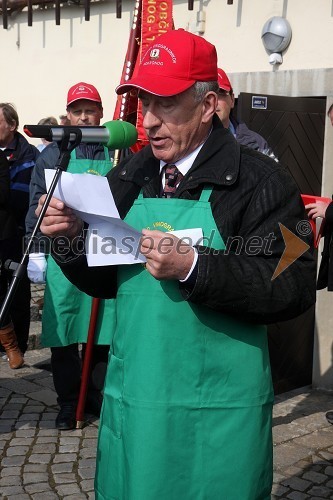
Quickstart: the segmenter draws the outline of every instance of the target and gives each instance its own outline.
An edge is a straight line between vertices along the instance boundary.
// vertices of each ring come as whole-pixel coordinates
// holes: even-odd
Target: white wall
[[[234,0],[234,5],[228,5],[226,0],[194,0],[194,12],[187,11],[188,0],[174,0],[174,23],[176,28],[182,27],[196,33],[202,28],[205,38],[216,45],[220,64],[225,69],[231,78],[236,94],[241,91],[294,96],[333,96],[333,0]],[[116,19],[114,0],[91,4],[91,21],[84,21],[84,6],[64,5],[61,9],[61,26],[55,26],[55,9],[34,10],[33,27],[27,27],[27,12],[15,13],[9,19],[9,30],[3,30],[0,23],[1,67],[0,80],[0,102],[8,101],[16,104],[22,125],[36,123],[39,119],[48,115],[60,116],[65,110],[66,96],[68,88],[79,81],[93,83],[100,91],[104,105],[104,121],[112,120],[116,97],[114,91],[119,82],[127,46],[135,0],[123,0],[122,19]],[[314,384],[333,388],[332,343],[331,295],[324,291],[318,293],[314,366]],[[261,40],[261,32],[264,24],[271,16],[282,16],[287,18],[293,28],[291,44],[283,56],[283,65],[271,66]],[[323,185],[323,193],[333,192],[332,171],[332,128],[325,135]],[[205,23],[197,24],[198,11],[205,13]]]
[[[27,27],[27,12],[16,13],[9,17],[9,30],[0,29],[1,63],[0,90],[0,100],[16,103],[22,125],[26,123],[36,123],[40,118],[52,114],[57,116],[65,110],[66,92],[71,85],[80,81],[87,81],[96,85],[102,95],[106,120],[112,119],[115,102],[114,90],[120,78],[127,45],[135,0],[123,0],[122,19],[115,19],[115,1],[109,0],[103,3],[91,3],[91,21],[84,21],[84,6],[64,5],[61,9],[61,26],[55,26],[55,9],[34,10],[32,27]],[[266,20],[275,15],[286,15],[292,27],[293,33],[290,46],[284,55],[284,61],[277,71],[311,69],[333,67],[333,29],[332,0],[250,0],[234,0],[234,5],[227,5],[227,0],[195,0],[193,12],[187,10],[187,0],[175,0],[174,5],[174,21],[176,29],[181,26],[196,33],[199,26],[196,21],[198,12],[204,10],[206,17],[204,37],[216,45],[220,64],[231,76],[235,73],[248,76],[239,90],[250,91],[254,76],[258,78],[261,72],[272,72],[276,71],[268,62],[268,57],[261,41],[261,30]]]

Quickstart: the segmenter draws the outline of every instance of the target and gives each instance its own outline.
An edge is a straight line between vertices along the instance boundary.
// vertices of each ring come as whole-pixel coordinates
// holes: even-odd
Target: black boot
[[[70,430],[75,429],[76,425],[76,406],[71,403],[63,403],[60,408],[60,410],[56,418],[55,425],[57,429],[62,430]]]

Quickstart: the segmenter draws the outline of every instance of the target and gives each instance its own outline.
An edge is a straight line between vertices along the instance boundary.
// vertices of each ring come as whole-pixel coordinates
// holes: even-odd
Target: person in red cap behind
[[[42,320],[42,344],[51,348],[52,375],[60,409],[55,421],[56,429],[69,430],[76,427],[76,410],[78,401],[81,377],[81,360],[77,344],[82,343],[84,353],[90,318],[92,298],[81,292],[67,280],[53,259],[49,257],[46,265],[44,242],[39,238],[34,244],[33,252],[29,255],[28,276],[32,282],[46,282]],[[92,358],[92,375],[90,379],[86,404],[86,412],[99,416],[102,403],[102,391],[109,348],[109,333],[114,316],[113,311],[113,301],[103,301],[100,306],[99,317],[95,338],[98,345],[94,346]],[[98,126],[103,116],[102,100],[98,91],[91,83],[79,82],[69,89],[67,95],[67,117],[71,126]],[[114,151],[108,149],[101,144],[91,143],[81,143],[71,154],[68,171],[74,173],[88,172],[98,175],[105,175],[112,167]],[[58,143],[53,142],[42,151],[33,174],[30,187],[30,206],[26,221],[27,234],[31,235],[36,223],[35,210],[41,195],[46,192],[44,169],[54,169],[60,154]]]
[[[261,152],[275,159],[275,155],[265,139],[259,134],[249,129],[244,122],[238,122],[233,115],[233,111],[235,104],[235,99],[233,90],[229,78],[223,69],[218,68],[218,82],[219,86],[218,99],[218,106],[216,111],[225,128],[229,129],[239,143],[250,148]]]
[[[146,263],[88,268],[83,243],[81,256],[69,251],[55,257],[67,276],[83,290],[105,297],[116,296],[116,323],[106,378],[98,444],[95,490],[97,500],[217,500],[269,500],[272,481],[272,438],[271,433],[273,394],[265,324],[297,316],[315,302],[315,262],[308,251],[272,280],[273,274],[286,247],[278,223],[293,229],[304,216],[298,189],[289,174],[274,161],[238,144],[216,115],[219,88],[215,47],[203,38],[182,30],[174,30],[159,36],[147,50],[133,78],[117,87],[118,94],[137,90],[142,106],[143,122],[150,144],[111,171],[108,178],[121,218],[142,233],[139,250],[146,257]],[[80,238],[82,223],[60,200],[52,199],[41,229],[48,236],[65,235],[69,239]],[[42,208],[43,196],[36,212]]]

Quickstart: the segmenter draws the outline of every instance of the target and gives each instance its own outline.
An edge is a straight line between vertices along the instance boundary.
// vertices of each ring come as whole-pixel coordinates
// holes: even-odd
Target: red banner
[[[137,0],[135,7],[132,26],[130,34],[127,52],[124,63],[122,75],[120,83],[123,83],[132,77],[142,58],[146,51],[148,46],[152,44],[157,37],[173,28],[172,11],[172,0]],[[148,143],[145,132],[142,125],[142,115],[136,91],[135,90],[118,97],[114,115],[114,119],[119,119],[133,123],[138,130],[138,141],[131,149],[135,152],[139,150]]]

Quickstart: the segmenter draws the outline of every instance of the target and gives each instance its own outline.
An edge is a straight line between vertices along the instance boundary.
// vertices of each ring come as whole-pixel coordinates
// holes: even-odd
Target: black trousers
[[[58,396],[57,401],[60,406],[64,403],[69,403],[76,405],[78,401],[81,379],[81,373],[82,363],[84,356],[86,343],[82,345],[82,361],[80,355],[78,343],[67,346],[51,348],[51,362],[54,386]],[[92,358],[91,373],[88,386],[88,395],[93,397],[94,393],[99,392],[103,389],[108,359],[109,346],[101,345],[94,345],[93,349]]]
[[[27,349],[30,325],[30,308],[31,296],[30,281],[26,274],[20,280],[12,298],[11,304],[7,313],[3,319],[1,326],[5,326],[12,321],[13,323],[20,350],[24,354]],[[2,304],[5,298],[12,279],[12,271],[4,269],[4,264],[8,259],[18,263],[22,259],[23,240],[19,237],[15,237],[7,240],[0,241],[0,259],[2,263],[0,275],[0,304]]]

